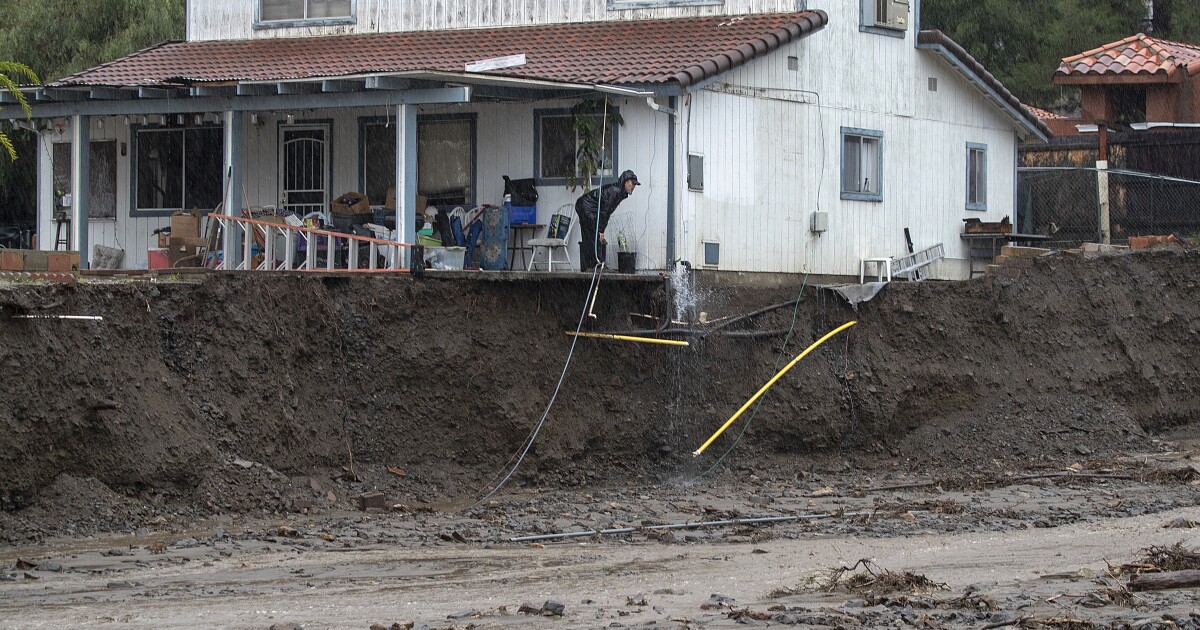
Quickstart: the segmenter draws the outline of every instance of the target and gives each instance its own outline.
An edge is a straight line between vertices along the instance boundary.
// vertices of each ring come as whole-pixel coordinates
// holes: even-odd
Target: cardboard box
[[[157,248],[162,249],[168,248],[169,244],[170,232],[161,232],[157,234]]]
[[[206,238],[194,237],[184,237],[176,236],[172,234],[169,238],[168,243],[168,248],[188,248],[195,249],[195,248],[207,246],[208,242]]]
[[[370,215],[371,212],[369,200],[365,194],[351,192],[343,194],[334,200],[331,204],[332,213],[337,214],[349,214],[358,215],[363,214]]]
[[[388,188],[384,207],[393,210],[396,208],[396,197],[394,188]],[[416,213],[423,216],[427,207],[428,200],[426,196],[418,195],[416,197]]]
[[[200,224],[198,215],[188,211],[181,211],[171,216],[171,237],[198,237]]]

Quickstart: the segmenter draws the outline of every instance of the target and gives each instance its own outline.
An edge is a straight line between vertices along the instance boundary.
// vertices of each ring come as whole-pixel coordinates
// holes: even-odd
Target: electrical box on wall
[[[829,219],[828,212],[822,211],[817,211],[812,213],[810,221],[810,230],[815,233],[823,233],[829,230],[828,223]]]

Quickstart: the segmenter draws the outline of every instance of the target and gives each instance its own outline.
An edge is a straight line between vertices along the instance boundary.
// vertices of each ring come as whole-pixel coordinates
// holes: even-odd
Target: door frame
[[[287,207],[283,202],[283,195],[285,191],[285,175],[284,162],[286,154],[284,147],[286,131],[304,129],[319,129],[325,133],[324,148],[325,171],[324,176],[324,200],[322,208],[327,224],[329,220],[329,205],[332,199],[333,161],[333,118],[326,119],[296,120],[290,124],[284,120],[279,121],[277,127],[277,176],[276,197],[280,202],[278,207],[281,212]]]

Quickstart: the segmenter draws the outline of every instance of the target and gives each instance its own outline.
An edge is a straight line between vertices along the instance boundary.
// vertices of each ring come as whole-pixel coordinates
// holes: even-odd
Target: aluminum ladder
[[[919,281],[924,280],[927,272],[925,268],[934,263],[944,258],[944,247],[942,242],[932,246],[901,257],[893,258],[890,263],[891,278],[902,277],[912,281]]]

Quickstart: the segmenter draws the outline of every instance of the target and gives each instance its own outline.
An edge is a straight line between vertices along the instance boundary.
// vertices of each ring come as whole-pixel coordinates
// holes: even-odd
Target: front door
[[[280,138],[281,208],[302,217],[315,212],[324,213],[329,206],[327,179],[328,173],[328,146],[329,126],[324,124],[283,125]]]

